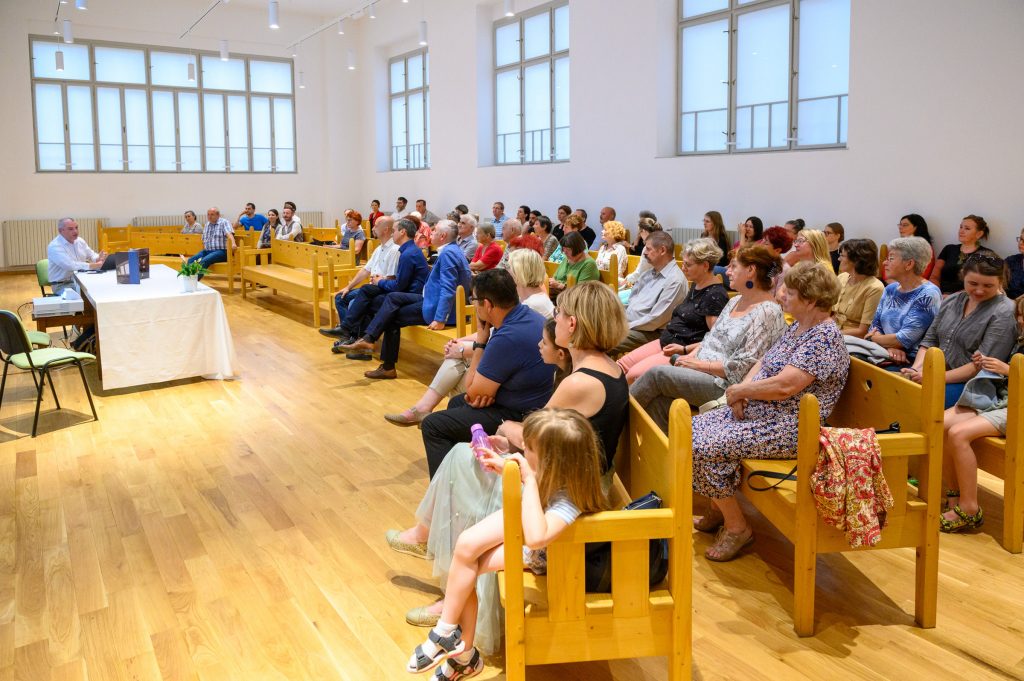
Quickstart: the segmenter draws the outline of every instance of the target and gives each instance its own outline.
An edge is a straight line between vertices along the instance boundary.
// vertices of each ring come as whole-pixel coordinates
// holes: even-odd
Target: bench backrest
[[[281,265],[294,268],[307,269],[311,268],[314,255],[319,256],[320,252],[327,249],[313,247],[307,244],[284,240],[272,239],[271,244],[272,264]]]

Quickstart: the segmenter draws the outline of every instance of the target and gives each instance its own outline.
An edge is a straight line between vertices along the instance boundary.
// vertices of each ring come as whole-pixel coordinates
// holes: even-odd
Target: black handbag
[[[585,591],[591,593],[610,593],[612,567],[611,542],[587,543],[585,550]],[[649,586],[654,586],[661,583],[668,574],[668,539],[650,539],[649,566]],[[658,509],[662,507],[662,499],[653,491],[629,503],[623,510],[639,510]]]

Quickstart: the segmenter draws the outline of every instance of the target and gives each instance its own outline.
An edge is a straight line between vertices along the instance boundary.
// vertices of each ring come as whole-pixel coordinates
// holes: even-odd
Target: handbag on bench
[[[589,593],[605,593],[610,591],[612,564],[610,542],[588,543],[585,549],[585,591]],[[668,539],[650,539],[649,576],[649,585],[653,587],[664,580],[668,571]],[[661,509],[663,500],[653,491],[629,503],[623,510],[638,510]]]

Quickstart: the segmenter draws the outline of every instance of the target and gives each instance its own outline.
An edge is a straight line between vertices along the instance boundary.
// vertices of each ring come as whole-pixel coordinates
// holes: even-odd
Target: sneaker
[[[345,327],[339,325],[329,329],[322,328],[318,330],[320,334],[329,337],[345,339],[347,340],[349,336],[349,333]]]

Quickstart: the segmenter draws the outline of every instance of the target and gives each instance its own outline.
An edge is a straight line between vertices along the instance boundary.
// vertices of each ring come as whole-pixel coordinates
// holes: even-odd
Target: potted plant
[[[185,277],[183,281],[183,291],[187,293],[195,292],[197,290],[199,277],[202,275],[208,274],[209,270],[202,265],[201,261],[188,262],[183,260],[182,264],[177,275],[179,277]]]

